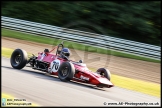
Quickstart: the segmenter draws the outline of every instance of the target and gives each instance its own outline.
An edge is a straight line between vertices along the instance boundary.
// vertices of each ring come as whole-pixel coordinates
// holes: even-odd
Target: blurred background
[[[45,1],[13,1],[15,2],[9,1],[1,1],[1,15],[4,16],[16,18],[30,21],[53,25],[56,26],[63,27],[67,24],[74,22],[79,22],[79,24],[71,26],[66,26],[66,28],[74,28],[79,30],[93,32],[103,34],[102,30],[106,34],[110,36],[117,37],[150,44],[156,45],[160,46],[161,44],[161,7],[161,1],[140,1],[142,2],[134,1],[95,1],[91,2],[77,1],[68,2],[64,1],[59,2]],[[87,22],[98,26],[97,29],[87,25]]]

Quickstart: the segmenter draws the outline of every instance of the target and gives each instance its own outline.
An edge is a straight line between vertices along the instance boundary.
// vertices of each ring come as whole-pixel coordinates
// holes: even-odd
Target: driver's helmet
[[[68,59],[70,55],[70,50],[67,48],[63,48],[60,53],[60,55],[62,58],[66,58],[67,57]],[[65,56],[66,56],[66,57],[65,57]]]

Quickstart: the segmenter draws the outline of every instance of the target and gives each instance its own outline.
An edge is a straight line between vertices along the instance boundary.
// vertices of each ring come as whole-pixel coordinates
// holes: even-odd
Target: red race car
[[[87,68],[86,64],[81,60],[80,60],[77,62],[70,60],[69,61],[70,51],[68,48],[64,48],[63,42],[50,51],[47,49],[44,50],[44,52],[39,52],[37,57],[33,54],[28,60],[27,52],[25,50],[21,49],[15,49],[12,54],[10,60],[11,66],[16,69],[21,69],[27,65],[25,64],[30,64],[32,68],[38,70],[46,72],[52,75],[57,75],[61,81],[68,81],[72,80],[84,83],[95,85],[98,87],[105,87],[109,88],[114,86],[110,81],[111,74],[110,74],[109,70],[108,70],[104,68],[100,68],[95,72],[93,72]],[[53,54],[52,51],[54,50],[57,49],[56,54]]]

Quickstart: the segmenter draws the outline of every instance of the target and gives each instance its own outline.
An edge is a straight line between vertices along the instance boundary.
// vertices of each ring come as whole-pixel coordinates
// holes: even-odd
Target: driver
[[[64,59],[68,58],[69,59],[70,54],[70,50],[67,48],[63,48],[60,53],[60,57]]]

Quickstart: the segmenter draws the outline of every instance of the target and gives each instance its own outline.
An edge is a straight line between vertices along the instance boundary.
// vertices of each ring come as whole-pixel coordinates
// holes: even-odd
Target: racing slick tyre
[[[26,65],[27,61],[27,52],[25,50],[19,49],[15,49],[12,54],[10,60],[11,66],[16,69],[21,69]]]
[[[99,68],[97,71],[97,73],[105,77],[110,81],[111,77],[111,74],[109,70],[104,68]]]
[[[75,69],[73,64],[70,62],[63,62],[59,68],[58,72],[58,76],[62,82],[63,81],[66,82],[71,80],[72,79],[73,79],[75,73]]]

